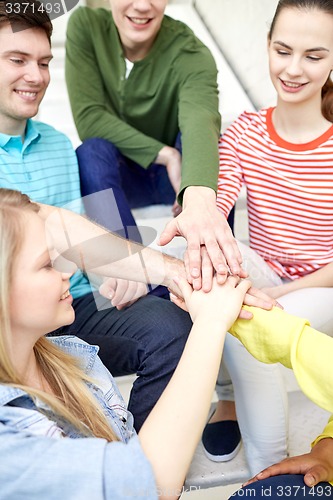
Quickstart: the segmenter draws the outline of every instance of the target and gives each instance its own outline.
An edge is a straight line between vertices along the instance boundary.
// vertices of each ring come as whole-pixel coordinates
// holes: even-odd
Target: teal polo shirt
[[[78,213],[82,213],[82,205],[78,167],[76,155],[70,141],[66,136],[47,124],[28,119],[26,129],[25,139],[22,144],[21,136],[12,136],[0,133],[0,187],[17,190],[26,194],[34,201],[54,206],[66,208]],[[74,298],[80,297],[92,291],[88,280],[79,270],[71,279],[71,292]]]

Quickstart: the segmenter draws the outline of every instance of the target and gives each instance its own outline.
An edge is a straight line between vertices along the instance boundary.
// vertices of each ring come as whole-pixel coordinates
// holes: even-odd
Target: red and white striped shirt
[[[220,165],[217,198],[218,208],[227,216],[238,197],[241,188],[244,183],[247,190],[247,204],[249,219],[250,246],[282,277],[295,279],[320,268],[333,260],[333,126],[325,133],[315,140],[304,144],[294,144],[285,141],[277,135],[272,122],[273,107],[256,112],[244,112],[228,129],[223,135],[219,143]]]

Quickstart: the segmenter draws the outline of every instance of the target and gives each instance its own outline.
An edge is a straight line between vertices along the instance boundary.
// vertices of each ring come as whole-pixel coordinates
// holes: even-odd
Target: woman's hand
[[[305,484],[310,487],[314,486],[322,481],[325,482],[333,481],[333,438],[328,438],[320,441],[314,446],[310,453],[286,459],[265,469],[245,483],[243,486],[274,476],[286,474],[303,474]]]
[[[243,301],[244,305],[259,307],[266,310],[271,310],[275,306],[282,308],[278,302],[270,297],[261,290],[250,286],[245,294]],[[189,311],[185,301],[186,300],[175,296],[171,291],[170,293],[170,297],[172,301],[184,310]],[[239,315],[238,317],[242,319],[250,319],[254,316],[251,312],[245,309],[240,309]],[[234,279],[240,281],[238,277],[234,277]],[[251,282],[245,280],[247,284]],[[178,287],[179,286],[179,281],[177,280]],[[215,284],[217,280],[214,278]],[[204,292],[209,294],[211,292]],[[229,278],[233,278],[230,275]],[[221,304],[218,305],[221,307]],[[183,292],[183,288],[181,291]]]
[[[207,329],[209,329],[209,323],[214,322],[221,322],[221,329],[228,330],[238,316],[246,294],[251,286],[251,282],[247,280],[241,280],[237,277],[229,276],[224,284],[218,284],[216,278],[213,279],[212,288],[208,293],[201,290],[193,290],[192,286],[183,278],[179,278],[175,280],[181,291],[184,298],[183,300],[171,294],[171,300],[177,305],[190,313],[193,322],[202,317],[207,318]]]
[[[264,292],[264,289],[259,289],[251,287],[246,294],[244,298],[244,305],[250,306],[259,307],[266,310],[270,310],[274,307],[279,307],[283,309],[281,305],[273,298],[268,294]],[[245,309],[241,309],[239,316],[240,319],[250,319],[254,316],[251,312]]]

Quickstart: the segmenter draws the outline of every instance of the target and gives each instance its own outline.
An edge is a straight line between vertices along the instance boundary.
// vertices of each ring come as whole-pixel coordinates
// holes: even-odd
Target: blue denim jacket
[[[127,410],[114,380],[97,355],[98,347],[92,346],[73,336],[61,336],[48,338],[63,350],[79,359],[84,370],[97,383],[89,384],[89,388],[98,400],[113,429],[119,438],[120,442],[108,443],[104,439],[83,437],[69,423],[62,420],[41,402],[34,403],[30,396],[21,390],[0,384],[0,500],[10,499],[55,500],[62,499],[89,500],[110,499],[114,500],[134,497],[142,499],[157,499],[157,492],[152,469],[143,452],[133,427],[133,417]],[[60,427],[67,438],[61,438]],[[43,406],[43,414],[37,409]]]

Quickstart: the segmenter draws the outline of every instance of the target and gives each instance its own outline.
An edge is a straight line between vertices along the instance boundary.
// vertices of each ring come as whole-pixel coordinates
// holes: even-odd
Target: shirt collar
[[[65,336],[51,337],[47,337],[51,342],[67,353],[79,359],[82,370],[88,374],[92,368],[94,364],[99,350],[98,346],[88,344],[76,337],[71,335],[63,335]],[[27,393],[20,389],[7,385],[0,384],[0,407],[9,403],[9,402],[22,396],[27,396]]]
[[[18,149],[24,149],[30,145],[34,140],[39,140],[40,136],[38,129],[37,123],[28,118],[26,126],[25,139],[22,145],[21,138],[22,137],[14,135],[14,136],[6,134],[0,133],[0,147],[6,150],[6,146],[16,147]]]

